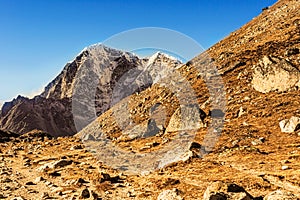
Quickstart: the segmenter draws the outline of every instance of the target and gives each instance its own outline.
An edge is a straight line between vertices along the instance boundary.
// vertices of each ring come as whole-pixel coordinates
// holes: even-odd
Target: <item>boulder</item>
[[[160,130],[159,126],[158,128],[154,119],[150,119],[148,120],[136,125],[130,129],[122,131],[122,136],[118,139],[120,140],[124,140],[124,141],[137,139],[138,138],[145,138],[154,136],[162,131]]]
[[[49,169],[55,169],[64,167],[73,163],[73,161],[72,160],[60,159],[62,160],[51,162],[52,163],[47,163],[38,168],[38,171],[42,171],[40,172],[47,171]]]
[[[300,118],[298,117],[293,116],[289,119],[285,119],[279,122],[279,126],[280,126],[282,132],[289,133],[291,133],[296,131],[300,129]]]
[[[83,142],[88,141],[96,141],[96,138],[91,134],[86,134],[82,136],[82,140]]]
[[[165,190],[159,194],[158,198],[156,199],[159,200],[183,200],[183,198],[178,194],[178,190],[176,189],[172,189],[174,190]]]
[[[86,199],[90,198],[91,194],[90,196],[90,191],[86,188],[82,190],[79,198],[82,199]]]
[[[220,181],[216,181],[216,182],[211,183],[205,191],[203,199],[206,200],[253,200],[254,198],[247,192],[242,187],[232,183],[225,183]]]
[[[185,131],[190,130],[196,130],[200,128],[205,127],[204,120],[206,116],[206,113],[202,110],[201,110],[197,104],[191,104],[187,105],[181,105],[174,113],[171,118],[167,128],[166,131],[167,132]]]
[[[293,194],[292,193],[279,190],[275,190],[277,191],[272,192],[266,196],[265,196],[263,200],[297,200],[298,198]]]
[[[254,66],[253,73],[252,85],[254,89],[258,91],[263,93],[267,93],[273,91],[283,92],[295,87],[295,88],[300,86],[300,71],[296,68],[289,62],[287,60],[274,57],[265,56],[260,60],[256,66]]]

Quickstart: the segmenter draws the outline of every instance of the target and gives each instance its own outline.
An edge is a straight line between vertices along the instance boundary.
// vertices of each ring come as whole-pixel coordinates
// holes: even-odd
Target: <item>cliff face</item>
[[[116,84],[120,86],[120,78],[123,78],[127,85],[137,85],[137,90],[140,91],[148,87],[154,82],[150,79],[147,79],[147,84],[139,83],[138,77],[148,75],[149,73],[143,73],[145,69],[150,67],[155,64],[164,67],[171,65],[175,67],[181,63],[179,61],[161,53],[157,53],[150,58],[141,59],[133,54],[106,47],[102,45],[94,45],[84,49],[72,62],[66,64],[66,65],[60,74],[50,83],[46,86],[43,92],[32,99],[20,96],[10,102],[6,102],[3,106],[1,113],[0,124],[0,128],[22,134],[35,129],[43,130],[50,133],[55,136],[71,135],[77,132],[76,128],[73,121],[72,106],[72,97],[75,85],[82,84],[84,87],[89,82],[90,74],[94,74],[99,81],[96,83],[94,97],[96,114],[99,115],[109,109],[113,103],[115,103],[132,93],[125,93],[117,96],[113,94]],[[86,87],[76,93],[77,96],[85,96],[90,92],[91,88]],[[130,70],[136,72],[129,76],[128,74]],[[81,104],[84,105],[84,98],[81,98]]]

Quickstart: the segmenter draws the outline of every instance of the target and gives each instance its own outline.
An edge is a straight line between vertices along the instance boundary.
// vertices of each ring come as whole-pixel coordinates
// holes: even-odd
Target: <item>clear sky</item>
[[[0,104],[4,101],[10,100],[19,94],[31,96],[37,93],[59,73],[67,62],[73,59],[83,48],[92,44],[101,42],[111,36],[120,32],[135,28],[148,27],[161,27],[178,31],[191,37],[206,49],[259,14],[262,8],[274,4],[277,0],[155,0],[25,0],[0,0],[0,70],[1,74],[0,83]]]

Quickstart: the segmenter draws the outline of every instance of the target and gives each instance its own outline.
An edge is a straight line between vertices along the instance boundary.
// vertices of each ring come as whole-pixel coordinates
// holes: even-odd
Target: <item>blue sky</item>
[[[4,101],[10,100],[20,94],[30,96],[37,93],[61,71],[67,61],[72,60],[83,48],[92,44],[101,42],[113,35],[131,29],[145,27],[157,27],[166,28],[181,32],[194,39],[206,49],[259,14],[262,8],[274,4],[276,0],[200,0],[196,1],[186,0],[80,0],[0,0],[0,70],[1,74],[0,83],[0,104]]]

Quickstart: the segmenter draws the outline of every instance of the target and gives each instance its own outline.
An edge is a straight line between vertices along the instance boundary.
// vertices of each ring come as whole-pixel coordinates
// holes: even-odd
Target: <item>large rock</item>
[[[286,91],[294,87],[300,87],[300,71],[296,68],[289,62],[287,60],[274,57],[265,56],[260,60],[256,66],[254,66],[252,84],[255,90],[263,93],[267,93],[272,91],[276,91],[281,92]]]
[[[219,181],[218,181],[210,184],[206,190],[203,198],[205,200],[253,200],[254,198],[248,193],[242,187],[235,184],[230,183],[226,183]]]
[[[293,194],[292,193],[279,190],[275,190],[277,191],[272,192],[266,196],[265,195],[264,200],[297,200],[298,198]]]
[[[179,195],[178,194],[178,190],[176,189],[172,189],[174,190],[166,190],[160,193],[157,199],[158,200],[183,200],[183,198]]]
[[[161,130],[157,127],[155,120],[152,119],[145,121],[142,123],[136,125],[132,128],[128,130],[123,131],[122,136],[118,139],[126,141],[135,139],[140,138],[145,138],[149,137],[154,136],[159,133],[160,133]]]
[[[205,112],[201,110],[197,104],[192,104],[188,105],[181,105],[174,113],[171,118],[167,128],[166,131],[167,132],[185,131],[192,130],[196,130],[200,128],[205,126],[204,122],[203,121],[206,116]]]
[[[291,133],[297,131],[299,128],[300,130],[300,118],[298,117],[293,116],[289,119],[286,119],[279,122],[279,126],[280,126],[282,132],[289,133]]]
[[[49,163],[47,163],[38,168],[38,171],[42,171],[40,172],[47,171],[49,169],[55,169],[64,167],[69,165],[73,163],[73,161],[71,160],[62,159],[60,160]]]

